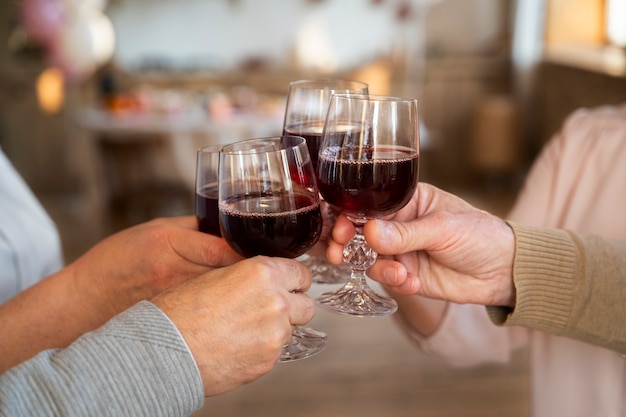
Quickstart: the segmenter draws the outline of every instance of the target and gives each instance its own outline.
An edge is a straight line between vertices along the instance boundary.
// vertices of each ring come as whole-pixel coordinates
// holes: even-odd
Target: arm
[[[48,415],[69,416],[92,415],[125,416],[181,416],[190,414],[201,407],[203,401],[202,382],[193,359],[176,329],[163,313],[149,302],[142,302],[109,322],[103,327],[82,337],[66,349],[45,351],[0,376],[0,415],[7,416],[17,415],[30,416]]]
[[[223,240],[197,231],[196,221],[194,215],[180,218],[155,220],[125,230],[105,239],[73,263],[14,297],[0,306],[0,333],[12,335],[0,342],[0,373],[5,370],[45,349],[65,347],[82,334],[100,326],[116,314],[128,308],[140,300],[149,299],[165,289],[218,266],[228,265],[240,259]]]
[[[65,349],[47,350],[0,375],[0,415],[44,415],[177,416],[187,415],[202,406],[202,397],[221,394],[260,377],[273,368],[280,356],[282,347],[291,337],[292,326],[306,323],[313,317],[314,303],[303,293],[311,284],[310,270],[297,262],[289,259],[257,257],[206,273],[161,293],[150,302],[143,301],[109,321],[103,327],[82,336]]]
[[[408,295],[415,294],[460,303],[468,303],[505,307],[512,311],[524,307],[536,314],[535,319],[558,325],[555,320],[563,320],[542,311],[541,291],[546,282],[545,262],[553,261],[553,254],[546,253],[545,248],[552,247],[555,253],[572,254],[556,261],[568,267],[558,273],[568,278],[576,305],[569,313],[568,325],[560,334],[626,352],[626,332],[621,324],[626,320],[626,295],[623,290],[626,286],[626,244],[562,231],[557,239],[550,238],[551,232],[544,229],[544,234],[537,233],[527,240],[521,239],[505,221],[473,207],[462,200],[422,182],[411,202],[391,219],[370,221],[364,228],[366,238],[372,247],[381,254],[392,258],[382,259],[370,269],[370,276],[384,285],[393,293]],[[340,262],[342,244],[355,232],[345,217],[341,216],[337,222],[327,254],[331,261]],[[582,317],[591,323],[590,314],[600,320],[609,316],[613,317],[591,335],[589,323],[577,321]],[[532,289],[518,295],[517,290],[521,279]],[[602,298],[610,293],[612,304],[607,304]],[[575,262],[581,262],[584,268],[574,268]],[[531,257],[521,258],[524,249]],[[540,249],[527,251],[538,244]],[[526,304],[526,297],[530,295],[530,302]],[[514,259],[516,280],[514,286]],[[520,269],[521,264],[528,267],[524,270]],[[589,290],[588,285],[598,286]],[[602,281],[593,277],[602,276]]]
[[[511,223],[516,236],[516,250],[513,276],[517,295],[514,307],[488,307],[489,315],[496,324],[511,326],[518,325],[573,338],[626,353],[626,284],[626,242],[609,240],[594,236],[584,236],[564,230],[537,228]]]

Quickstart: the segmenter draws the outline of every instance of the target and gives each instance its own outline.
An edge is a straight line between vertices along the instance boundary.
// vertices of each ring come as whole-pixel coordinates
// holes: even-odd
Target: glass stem
[[[369,287],[366,278],[366,272],[374,263],[379,255],[365,242],[362,225],[355,224],[356,233],[352,240],[346,244],[343,252],[344,262],[351,267],[352,272],[349,280],[342,288],[336,291],[321,294],[317,300],[320,305],[338,313],[360,317],[371,317],[384,316],[394,313],[398,307],[396,301],[388,297],[378,294]]]
[[[356,226],[356,233],[352,240],[345,246],[343,251],[344,261],[350,265],[352,269],[352,279],[360,280],[362,284],[365,284],[365,271],[373,265],[377,258],[377,254],[367,243],[363,234],[363,226]]]

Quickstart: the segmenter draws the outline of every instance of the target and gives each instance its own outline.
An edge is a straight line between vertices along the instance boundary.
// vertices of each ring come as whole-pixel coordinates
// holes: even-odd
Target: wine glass
[[[198,227],[200,231],[221,237],[218,208],[218,178],[219,152],[222,145],[211,145],[198,149],[197,153],[195,195],[195,211],[198,223]]]
[[[260,255],[295,258],[307,252],[319,239],[322,227],[319,192],[317,188],[314,171],[304,138],[295,135],[251,139],[224,146],[220,153],[219,186],[219,213],[222,236],[234,250],[244,257]],[[285,345],[279,361],[284,362],[309,357],[321,351],[327,344],[327,334],[311,328],[296,326],[289,344]]]
[[[283,129],[283,134],[301,136],[305,138],[314,169],[317,170],[317,161],[322,132],[331,96],[336,93],[357,94],[368,94],[368,84],[358,81],[335,79],[320,79],[318,80],[300,80],[291,82],[288,91]],[[350,269],[343,265],[337,266],[329,263],[323,255],[319,256],[310,251],[302,262],[311,268],[314,282],[334,284],[346,282],[350,273]],[[330,207],[322,201],[323,216],[332,220],[335,215]]]
[[[386,96],[334,94],[331,100],[319,153],[317,176],[319,190],[327,202],[341,209],[356,228],[356,236],[343,248],[344,262],[350,265],[352,271],[350,279],[339,291],[322,293],[317,300],[318,304],[332,311],[352,316],[383,316],[397,311],[397,303],[393,299],[379,294],[369,287],[366,280],[366,271],[375,262],[377,255],[367,244],[362,233],[363,227],[368,220],[385,216],[396,212],[408,203],[414,193],[418,183],[419,153],[419,136],[417,103],[415,99]]]

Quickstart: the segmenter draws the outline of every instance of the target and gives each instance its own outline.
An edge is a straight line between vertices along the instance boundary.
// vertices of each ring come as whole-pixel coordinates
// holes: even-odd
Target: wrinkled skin
[[[310,270],[298,262],[290,259],[259,257],[245,260],[234,265],[209,272],[158,295],[152,301],[170,317],[185,339],[198,365],[203,380],[206,397],[221,394],[260,377],[271,370],[280,357],[282,346],[289,342],[293,326],[303,324],[311,320],[314,314],[314,302],[304,293],[311,285]]]
[[[516,297],[512,277],[512,270],[515,247],[513,231],[504,220],[476,208],[457,197],[425,183],[420,183],[411,201],[397,213],[387,218],[370,221],[364,226],[364,235],[367,241],[381,256],[368,273],[371,278],[381,283],[393,295],[418,295],[460,303],[474,303],[488,305],[512,306]],[[341,262],[343,245],[354,235],[354,226],[342,215],[337,219],[327,253],[329,260],[336,264]]]

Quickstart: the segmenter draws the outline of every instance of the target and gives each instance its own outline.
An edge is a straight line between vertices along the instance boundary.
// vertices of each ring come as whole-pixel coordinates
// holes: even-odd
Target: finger
[[[344,245],[334,241],[335,240],[328,240],[328,246],[326,250],[326,256],[329,262],[336,265],[343,263],[343,251]]]
[[[220,267],[230,265],[242,259],[223,239],[206,233],[182,229],[175,233],[170,234],[170,244],[173,250],[180,256],[188,261],[199,265],[213,267]]]
[[[153,223],[166,224],[179,227],[186,229],[193,230],[198,230],[198,221],[195,215],[190,215],[188,216],[168,217],[158,218],[152,221]]]
[[[374,266],[368,270],[368,276],[374,280],[380,283],[391,293],[406,295],[418,294],[421,287],[421,283],[417,276],[409,272],[401,263],[390,260],[378,260]]]
[[[280,278],[280,284],[287,292],[305,292],[310,288],[312,281],[312,277],[310,268],[295,260],[284,258],[275,258],[258,256],[254,258],[262,262],[268,262],[265,266],[270,270],[266,272],[271,274],[272,279],[276,282],[276,278]]]
[[[406,268],[403,264],[393,260],[381,258],[379,257],[374,265],[367,272],[368,276],[374,280],[387,287],[397,287],[402,285],[406,281],[408,273]]]
[[[312,281],[311,270],[299,262],[291,259],[262,257],[255,257],[262,262],[269,262],[266,266],[272,269],[270,272],[273,280],[276,281],[276,277],[282,278],[280,282],[286,292],[289,305],[289,320],[292,325],[297,325],[304,324],[312,319],[315,309],[313,301],[304,293],[310,288]]]
[[[294,270],[293,273],[289,273],[289,277],[295,278],[295,282],[292,283],[290,290],[292,292],[305,292],[309,290],[311,286],[312,282],[312,276],[310,268],[297,261],[293,260],[286,260],[289,264]]]
[[[408,273],[405,281],[399,286],[393,287],[394,291],[398,294],[405,295],[409,295],[420,294],[421,287],[421,280],[416,276],[414,274]]]
[[[309,296],[301,292],[289,294],[289,320],[292,325],[303,325],[309,322],[314,317],[315,311],[315,306],[313,300]]]
[[[432,249],[441,244],[441,237],[445,235],[442,231],[448,225],[441,215],[428,215],[421,218],[406,222],[388,221],[376,219],[369,222],[364,226],[364,235],[369,245],[377,252],[382,255],[393,255],[406,253],[421,250],[427,250]],[[439,219],[434,219],[434,217],[439,217]]]
[[[347,243],[351,240],[355,233],[355,228],[353,224],[348,220],[344,214],[340,214],[337,218],[335,225],[332,231],[332,239],[339,243],[343,245]]]

